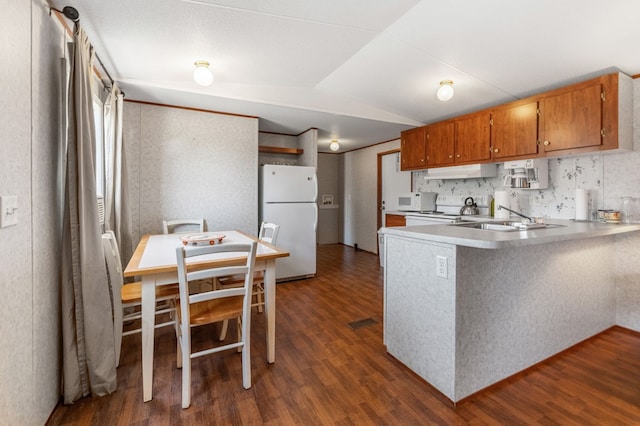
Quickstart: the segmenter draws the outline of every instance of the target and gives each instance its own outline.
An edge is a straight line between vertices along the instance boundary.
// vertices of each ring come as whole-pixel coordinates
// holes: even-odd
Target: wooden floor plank
[[[154,400],[142,403],[140,336],[124,337],[117,392],[101,398],[88,397],[70,406],[57,406],[47,425],[135,425],[216,424],[321,425],[502,425],[507,424],[574,425],[640,425],[640,334],[615,327],[491,388],[474,396],[455,407],[432,388],[387,353],[382,342],[383,316],[383,272],[375,255],[340,245],[318,246],[318,270],[316,278],[277,284],[276,364],[266,364],[264,316],[254,311],[251,343],[253,387],[247,391],[242,388],[241,355],[231,351],[194,360],[191,408],[181,409],[181,371],[176,368],[176,340],[169,328],[158,330],[155,347]],[[215,330],[200,330],[193,341],[208,342],[217,335]],[[377,323],[353,330],[348,323],[373,318]],[[231,325],[228,339],[234,338],[235,327]]]

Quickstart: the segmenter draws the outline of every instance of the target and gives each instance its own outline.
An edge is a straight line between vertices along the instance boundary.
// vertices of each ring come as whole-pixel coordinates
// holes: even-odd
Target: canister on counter
[[[620,223],[621,219],[620,211],[616,210],[608,209],[601,209],[597,211],[597,213],[599,222],[612,223]]]

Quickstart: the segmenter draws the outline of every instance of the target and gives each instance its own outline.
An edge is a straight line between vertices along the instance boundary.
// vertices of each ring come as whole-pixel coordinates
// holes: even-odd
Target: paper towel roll
[[[501,205],[511,209],[510,202],[510,195],[509,191],[495,191],[495,219],[509,219],[510,215],[510,211],[503,209],[499,209],[498,206]]]
[[[588,193],[586,189],[576,189],[575,200],[575,220],[588,220]]]

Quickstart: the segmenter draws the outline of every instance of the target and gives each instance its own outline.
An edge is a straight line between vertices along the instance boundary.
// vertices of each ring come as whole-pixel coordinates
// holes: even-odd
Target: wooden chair
[[[257,307],[259,313],[262,313],[264,305],[264,277],[262,271],[255,273],[253,281],[253,297],[255,298],[255,302],[253,302],[252,307]],[[259,239],[264,242],[274,245],[276,244],[280,226],[272,223],[264,222],[261,225],[259,233]],[[227,288],[242,285],[242,277],[223,277],[218,280],[222,288]]]
[[[196,232],[205,233],[204,218],[200,218],[198,219],[185,219],[163,220],[163,234],[171,234],[179,232]],[[214,287],[215,283],[211,280],[207,280],[191,284],[191,292],[200,292],[204,285],[206,289],[210,289]]]
[[[204,220],[202,217],[198,219],[183,219],[167,220],[163,220],[163,234],[169,234],[179,232],[187,232],[191,231],[198,232],[205,232]]]
[[[184,247],[176,248],[180,298],[178,316],[179,321],[178,340],[181,353],[181,361],[178,366],[182,368],[182,408],[189,408],[191,401],[191,359],[230,349],[238,349],[242,354],[243,387],[248,390],[251,386],[250,339],[252,277],[254,270],[257,246],[257,241],[246,244],[223,244],[210,246]],[[238,325],[238,341],[213,347],[192,353],[191,340],[191,328],[199,326],[229,320],[237,317]],[[246,262],[238,266],[223,266],[202,270],[188,271],[187,260],[197,262],[199,257],[220,253],[236,253],[247,256]],[[195,294],[189,294],[189,282],[194,280],[211,279],[231,275],[244,275],[244,286],[226,289],[216,289]]]
[[[252,306],[257,308],[258,313],[262,313],[264,305],[264,276],[262,271],[254,273],[252,296]],[[262,222],[259,233],[259,239],[264,242],[274,245],[276,244],[278,234],[280,226],[269,222]],[[218,279],[218,286],[222,288],[228,288],[240,286],[243,284],[243,277],[232,276],[230,277],[223,277]],[[224,321],[219,338],[221,341],[225,339],[228,326],[228,322]]]
[[[124,284],[121,259],[119,249],[113,231],[106,231],[102,236],[103,247],[109,275],[114,314],[114,325],[116,367],[119,365],[122,337],[142,332],[140,327],[123,332],[123,325],[127,322],[141,319],[141,282]],[[177,284],[157,286],[156,293],[157,304],[155,315],[169,314],[171,319],[155,325],[155,329],[172,325],[176,328],[176,336],[178,331],[178,325],[175,318],[176,306],[176,301],[179,295],[179,289]]]

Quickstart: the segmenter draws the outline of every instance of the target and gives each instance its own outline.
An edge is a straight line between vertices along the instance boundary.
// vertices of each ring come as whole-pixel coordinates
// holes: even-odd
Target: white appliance
[[[461,179],[478,178],[493,177],[497,176],[497,164],[474,164],[472,165],[466,165],[445,167],[431,168],[423,171],[423,180],[436,179]]]
[[[314,276],[316,272],[316,233],[318,218],[318,208],[316,203],[318,192],[316,173],[315,167],[299,166],[265,165],[260,167],[259,215],[261,221],[266,221],[280,225],[278,237],[276,245],[281,248],[290,252],[290,257],[276,259],[276,280],[281,281]]]
[[[504,163],[504,167],[507,174],[504,177],[504,186],[507,187],[525,189],[544,189],[548,188],[548,179],[549,175],[547,159],[528,159],[524,160],[517,160]]]
[[[401,211],[424,212],[436,210],[436,203],[437,193],[433,192],[411,192],[398,195],[398,210]]]

